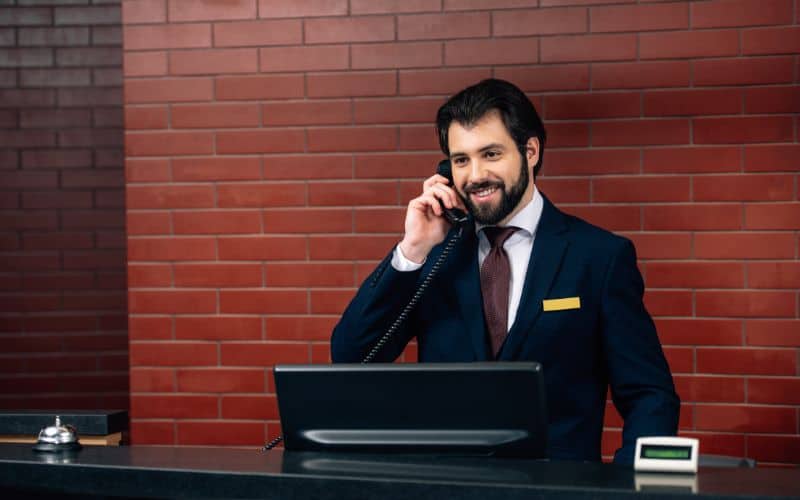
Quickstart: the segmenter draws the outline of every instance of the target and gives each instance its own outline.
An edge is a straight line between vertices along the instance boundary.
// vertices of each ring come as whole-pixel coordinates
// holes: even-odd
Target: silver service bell
[[[56,416],[54,425],[43,428],[39,433],[37,442],[33,449],[42,452],[56,452],[73,451],[81,449],[81,445],[79,439],[76,429],[71,425],[61,425],[60,416]]]

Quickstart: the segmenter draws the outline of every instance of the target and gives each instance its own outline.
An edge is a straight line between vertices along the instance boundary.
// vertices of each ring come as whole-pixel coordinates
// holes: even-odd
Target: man
[[[553,459],[598,461],[607,389],[624,420],[623,445],[615,455],[615,462],[632,463],[636,438],[647,435],[675,435],[680,404],[653,323],[642,302],[644,288],[632,242],[559,211],[535,186],[535,179],[541,167],[546,134],[536,110],[525,94],[511,83],[487,79],[458,93],[441,107],[436,117],[441,149],[452,161],[453,184],[437,173],[423,182],[423,193],[408,204],[403,239],[366,280],[334,329],[332,340],[333,362],[358,362],[367,355],[414,294],[438,255],[449,232],[459,231],[445,220],[442,207],[467,209],[473,219],[412,313],[377,353],[376,361],[394,361],[412,337],[417,337],[420,362],[508,361],[525,360],[539,361],[544,367],[549,417],[548,454]]]

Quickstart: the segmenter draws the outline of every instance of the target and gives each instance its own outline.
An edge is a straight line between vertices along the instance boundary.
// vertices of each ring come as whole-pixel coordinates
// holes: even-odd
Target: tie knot
[[[502,227],[493,226],[484,228],[483,231],[487,238],[492,248],[502,247],[503,245],[510,236],[520,228],[514,226]]]

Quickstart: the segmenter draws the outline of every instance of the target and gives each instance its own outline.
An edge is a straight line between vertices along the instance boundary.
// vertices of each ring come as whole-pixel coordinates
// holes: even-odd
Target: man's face
[[[532,199],[534,182],[530,182],[530,168],[538,162],[539,143],[537,138],[531,138],[528,142],[525,156],[521,153],[504,124],[498,111],[490,111],[474,124],[468,127],[456,122],[451,123],[448,132],[448,142],[453,170],[454,186],[473,216],[479,223],[487,225],[504,225],[524,206]]]

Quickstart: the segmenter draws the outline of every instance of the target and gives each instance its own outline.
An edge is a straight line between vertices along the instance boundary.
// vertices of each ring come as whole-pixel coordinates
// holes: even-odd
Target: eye
[[[485,152],[485,156],[487,159],[494,160],[499,159],[501,155],[501,152],[497,150],[489,150]]]
[[[465,165],[467,161],[467,158],[462,156],[463,157],[458,157],[454,158],[451,160],[452,164],[459,166]]]

